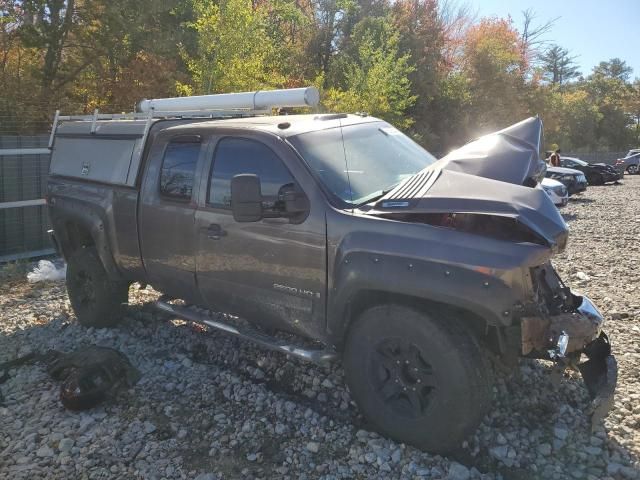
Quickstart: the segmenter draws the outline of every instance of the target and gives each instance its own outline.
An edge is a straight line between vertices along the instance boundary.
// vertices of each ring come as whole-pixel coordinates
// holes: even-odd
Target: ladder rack
[[[125,121],[146,120],[144,141],[154,120],[171,119],[226,119],[252,117],[271,114],[271,110],[251,110],[247,109],[227,110],[196,110],[174,111],[151,111],[147,113],[140,113],[136,112],[116,114],[108,114],[100,113],[97,108],[92,115],[60,115],[59,109],[55,113],[54,119],[48,145],[49,150],[53,147],[53,143],[58,126],[62,122],[76,121],[79,122],[92,122],[91,133],[95,133],[98,121]]]
[[[315,86],[308,87],[285,89],[194,96],[154,99],[141,101],[137,107],[137,112],[117,114],[102,114],[96,109],[92,115],[75,115],[62,116],[56,111],[48,147],[52,148],[59,122],[64,121],[70,121],[91,122],[90,134],[96,134],[98,121],[125,121],[146,120],[142,145],[146,142],[147,136],[153,121],[158,119],[181,118],[223,119],[263,115],[271,114],[273,108],[310,107],[316,107],[319,102],[319,91]]]

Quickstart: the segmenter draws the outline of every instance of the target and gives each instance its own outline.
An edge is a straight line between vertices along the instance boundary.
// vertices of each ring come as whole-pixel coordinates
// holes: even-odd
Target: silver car
[[[544,178],[541,183],[541,186],[545,192],[556,206],[557,207],[562,207],[567,205],[569,197],[567,187],[562,183],[556,180],[549,178]]]
[[[626,157],[620,159],[619,158],[615,165],[621,165],[625,172],[632,175],[640,173],[640,149],[633,149],[628,152]]]

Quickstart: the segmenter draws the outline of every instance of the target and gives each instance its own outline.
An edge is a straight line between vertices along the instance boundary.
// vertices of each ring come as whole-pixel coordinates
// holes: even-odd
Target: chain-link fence
[[[50,155],[47,150],[49,138],[48,134],[27,136],[0,135],[0,262],[45,255],[53,252],[47,233],[49,226],[44,200]]]

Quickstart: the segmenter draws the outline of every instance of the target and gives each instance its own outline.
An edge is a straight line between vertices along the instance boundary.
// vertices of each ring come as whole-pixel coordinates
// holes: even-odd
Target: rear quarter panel
[[[145,280],[145,274],[141,260],[138,238],[137,211],[138,191],[134,188],[102,184],[97,182],[78,181],[69,178],[51,175],[48,184],[48,195],[49,213],[54,231],[64,255],[69,256],[68,246],[72,243],[67,236],[67,227],[69,222],[76,222],[90,231],[103,261],[108,269],[108,263],[112,263],[119,273],[131,280]]]

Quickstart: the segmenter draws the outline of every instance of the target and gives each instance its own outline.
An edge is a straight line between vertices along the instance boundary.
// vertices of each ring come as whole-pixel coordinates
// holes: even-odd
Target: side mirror
[[[309,200],[303,191],[294,183],[289,183],[280,188],[278,197],[284,204],[284,216],[288,217],[292,223],[300,223],[305,220],[309,212],[310,208]]]
[[[260,180],[258,176],[254,174],[241,174],[233,177],[231,181],[231,208],[235,222],[255,222],[260,221],[263,217],[262,198]]]

